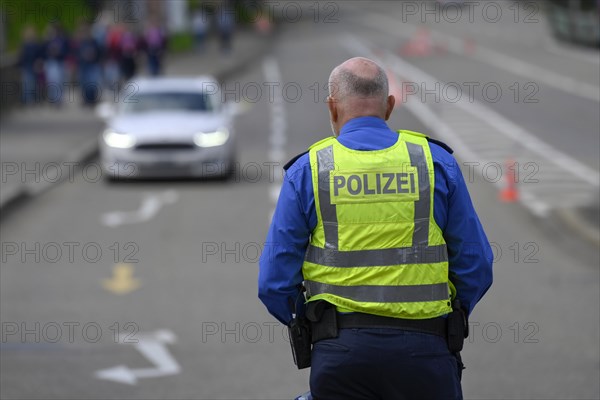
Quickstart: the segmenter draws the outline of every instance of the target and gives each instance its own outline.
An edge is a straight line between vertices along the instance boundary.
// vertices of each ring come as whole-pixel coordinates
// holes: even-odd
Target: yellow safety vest
[[[333,136],[311,145],[309,152],[318,223],[311,236],[302,269],[308,301],[325,300],[335,305],[339,311],[353,311],[385,316],[409,319],[424,319],[437,317],[452,312],[450,302],[456,291],[449,281],[447,248],[442,232],[433,217],[434,173],[433,161],[426,136],[419,133],[401,130],[397,143],[386,149],[371,151],[352,150],[344,146]]]

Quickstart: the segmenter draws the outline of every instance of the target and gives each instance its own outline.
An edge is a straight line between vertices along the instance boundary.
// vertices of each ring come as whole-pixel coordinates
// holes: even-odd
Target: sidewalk
[[[81,107],[78,97],[75,101],[67,102],[60,109],[47,105],[24,109],[17,109],[0,119],[0,213],[4,213],[9,206],[41,193],[55,184],[71,177],[73,169],[77,170],[98,153],[98,138],[103,126],[103,121],[96,116],[92,110]],[[195,52],[168,55],[165,64],[165,75],[213,75],[220,81],[225,80],[263,57],[269,49],[275,34],[265,37],[252,30],[240,30],[234,38],[232,51],[228,54],[221,54],[216,39],[210,39],[204,53],[200,54]],[[97,169],[88,167],[90,175],[97,173]],[[144,70],[145,65],[141,64],[139,69]]]

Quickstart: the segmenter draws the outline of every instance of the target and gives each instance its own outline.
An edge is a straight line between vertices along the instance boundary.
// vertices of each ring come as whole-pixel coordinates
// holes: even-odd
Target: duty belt
[[[404,330],[437,335],[446,338],[447,333],[446,322],[446,318],[441,317],[430,319],[413,320],[394,318],[362,313],[349,313],[345,314],[337,313],[337,325],[338,329],[353,328],[392,328]]]
[[[413,320],[387,317],[370,314],[356,312],[350,313],[339,313],[334,305],[322,300],[309,303],[306,310],[306,317],[311,322],[312,338],[312,343],[325,339],[337,337],[339,329],[356,328],[391,328],[436,335],[447,339],[448,328],[447,327],[447,318],[439,317],[431,319],[423,319]]]

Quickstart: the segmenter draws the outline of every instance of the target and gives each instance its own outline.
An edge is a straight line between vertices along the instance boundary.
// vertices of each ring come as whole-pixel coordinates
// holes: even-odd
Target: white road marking
[[[287,143],[287,137],[286,133],[287,127],[287,121],[285,103],[281,90],[275,90],[273,100],[270,105],[271,118],[270,123],[269,148],[268,154],[269,160],[282,168],[286,161],[286,154],[285,147]],[[281,84],[282,80],[278,61],[273,57],[268,57],[263,64],[263,73],[267,82]],[[269,223],[272,218],[279,194],[284,176],[280,173],[275,173],[271,185],[269,192],[269,196],[272,204],[272,208],[269,217]]]
[[[456,102],[444,102],[434,105],[435,110],[420,101],[419,97],[410,97],[404,105],[434,133],[454,147],[462,159],[480,163],[474,168],[482,175],[484,166],[493,163],[503,166],[509,160],[515,160],[522,166],[530,164],[535,173],[531,182],[524,178],[517,182],[533,183],[521,185],[521,201],[536,215],[545,217],[551,209],[586,204],[593,200],[600,184],[600,173],[544,142],[520,126],[478,102],[471,103],[472,99],[463,99]],[[429,88],[436,82],[443,83],[408,62],[389,52],[371,51],[373,47],[357,37],[353,36],[342,42],[353,55],[362,55],[372,58],[405,79],[416,82],[426,82]],[[493,182],[499,186],[506,184],[503,179]],[[567,183],[571,185],[569,191],[563,190]],[[550,175],[555,179],[545,179]]]
[[[466,101],[465,98],[453,103],[468,113],[472,114],[474,118],[489,122],[505,135],[543,157],[546,157],[554,160],[563,168],[568,170],[581,179],[593,185],[599,186],[600,174],[596,171],[586,166],[575,159],[559,151],[518,125],[498,113],[476,101]],[[441,81],[437,79],[397,56],[388,53],[388,57],[392,59],[392,64],[391,68],[399,74],[405,74],[416,78],[418,82],[427,82],[429,86]],[[412,97],[410,99],[424,106],[419,99]],[[466,144],[461,143],[461,148]]]
[[[101,217],[102,224],[109,227],[117,227],[122,225],[139,223],[148,221],[157,215],[157,214],[164,205],[173,204],[178,200],[179,196],[175,190],[169,190],[158,194],[145,194],[139,209],[134,211],[117,211],[104,213]]]
[[[116,366],[112,368],[96,371],[95,377],[99,379],[109,380],[125,384],[133,385],[137,384],[139,379],[161,377],[178,374],[182,369],[166,348],[165,344],[174,344],[176,341],[176,336],[169,330],[159,330],[152,333],[135,335],[137,336],[128,340],[139,340],[132,345],[149,361],[156,367],[148,368],[132,369],[123,365]],[[126,344],[129,334],[125,335],[119,335],[119,343]]]
[[[469,56],[493,67],[503,69],[511,73],[525,77],[534,81],[540,81],[547,85],[576,96],[586,98],[596,102],[600,102],[600,87],[595,85],[580,81],[566,75],[557,73],[542,67],[534,65],[500,52],[478,44]],[[413,25],[401,24],[394,18],[384,14],[370,13],[361,20],[369,26],[395,36],[401,35],[407,37],[411,37],[420,27]],[[449,33],[433,29],[427,26],[431,33],[432,38],[437,42],[448,43],[447,50],[460,55],[465,55],[465,40]],[[399,24],[403,28],[398,29]]]
[[[563,45],[559,45],[552,41],[549,41],[544,44],[544,48],[548,51],[554,54],[571,58],[575,57],[582,61],[594,64],[597,66],[600,66],[600,56],[597,50],[592,50],[588,52],[586,49],[573,48],[569,48]]]
[[[480,24],[473,24],[469,23],[464,25],[467,29],[469,35],[473,37],[485,36],[493,40],[498,40],[512,44],[528,47],[542,47],[547,51],[554,54],[570,58],[577,58],[578,60],[598,65],[600,65],[600,56],[597,50],[580,46],[571,46],[563,44],[553,37],[550,31],[552,29],[546,25],[540,32],[536,32],[529,36],[525,35],[523,31],[518,29],[510,29],[488,22],[483,30]]]
[[[501,68],[518,75],[537,81],[541,81],[547,85],[579,97],[583,97],[596,102],[600,102],[600,87],[577,80],[571,77],[548,70],[496,51],[477,45],[477,49],[472,56],[478,60],[493,66]],[[448,35],[438,31],[438,35],[448,37]],[[451,39],[456,41],[456,38]]]

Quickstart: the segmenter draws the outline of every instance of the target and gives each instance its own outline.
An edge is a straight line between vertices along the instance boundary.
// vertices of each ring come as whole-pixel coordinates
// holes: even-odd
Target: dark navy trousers
[[[366,329],[340,329],[338,338],[321,340],[313,344],[310,386],[314,400],[427,400],[462,399],[461,383],[462,363],[448,350],[446,342],[442,337],[434,335],[389,328],[370,328]]]

